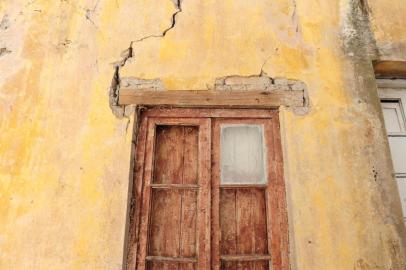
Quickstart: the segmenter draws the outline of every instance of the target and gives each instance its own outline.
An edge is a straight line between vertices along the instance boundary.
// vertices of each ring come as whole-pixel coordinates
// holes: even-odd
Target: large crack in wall
[[[127,49],[123,51],[121,55],[122,59],[115,63],[114,64],[114,72],[109,95],[109,101],[110,107],[114,115],[119,118],[128,117],[132,112],[132,110],[126,110],[125,106],[120,106],[118,103],[120,84],[121,86],[122,81],[120,77],[120,69],[124,67],[129,59],[134,58],[133,49],[134,44],[144,41],[151,38],[164,38],[169,31],[173,29],[176,25],[176,19],[178,14],[182,12],[182,0],[172,0],[176,8],[176,12],[173,13],[171,17],[171,22],[170,26],[166,28],[159,34],[154,34],[148,35],[136,40],[131,41],[130,45]],[[145,83],[147,80],[140,79]]]
[[[121,78],[120,74],[120,70],[125,66],[128,61],[134,57],[134,47],[138,43],[151,38],[164,38],[171,29],[175,28],[177,20],[177,15],[182,12],[182,0],[172,0],[176,8],[176,12],[172,13],[170,25],[158,34],[147,35],[136,40],[131,41],[129,47],[121,53],[121,60],[114,63],[114,71],[109,94],[109,101],[110,107],[114,115],[119,118],[128,118],[134,111],[134,106],[129,105],[125,106],[119,104],[119,95],[120,87],[128,87],[130,84],[132,89],[164,90],[163,82],[158,79],[147,80],[142,78],[129,77]],[[261,66],[260,73],[255,75],[245,76],[233,75],[215,79],[214,85],[214,89],[207,90],[264,90],[268,91],[277,90],[298,90],[303,91],[304,95],[303,102],[303,107],[293,109],[294,113],[303,114],[308,113],[309,103],[306,84],[300,81],[291,80],[286,78],[271,78],[264,72],[263,68],[270,58],[268,57]],[[291,17],[293,24],[296,25],[296,32],[299,32],[299,27],[296,6],[296,0],[292,0],[292,4],[294,8]],[[240,84],[236,84],[237,80]]]

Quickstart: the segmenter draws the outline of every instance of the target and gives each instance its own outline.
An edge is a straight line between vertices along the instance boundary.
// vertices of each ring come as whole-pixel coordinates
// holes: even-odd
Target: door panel
[[[160,184],[197,184],[198,152],[198,127],[194,126],[156,126],[156,150],[155,155],[154,178],[153,183]]]
[[[221,270],[270,270],[268,261],[257,261],[255,262],[223,262],[221,266]]]
[[[213,236],[212,241],[220,246],[212,245],[212,269],[244,269],[248,270],[261,269],[277,269],[288,269],[287,256],[287,235],[285,227],[287,223],[284,196],[284,185],[280,177],[281,154],[280,149],[276,144],[279,139],[274,130],[274,122],[270,119],[215,119],[213,123],[212,134],[213,138],[212,155],[213,164],[212,171],[212,186],[213,202],[212,215],[214,219],[212,226]]]
[[[146,269],[155,270],[195,270],[197,269],[195,264],[193,263],[186,263],[168,262],[148,262],[147,266],[149,267]]]
[[[153,189],[149,238],[149,255],[154,256],[192,258],[196,258],[196,220],[197,190],[164,189]]]
[[[231,189],[221,189],[220,194],[220,215],[221,237],[220,241],[221,245],[220,250],[221,254],[226,255],[239,255],[264,254],[268,253],[267,233],[266,218],[266,207],[265,192],[263,189],[251,188],[233,188]]]
[[[186,119],[150,118],[148,122],[148,127],[145,157],[143,195],[141,201],[142,207],[140,220],[139,241],[139,247],[137,257],[137,270],[152,269],[205,269],[209,259],[206,250],[211,241],[205,241],[210,232],[205,226],[209,219],[209,210],[210,201],[208,197],[210,193],[210,135],[210,119]]]
[[[197,190],[191,190],[183,189],[182,184],[197,184],[198,136],[198,127],[188,126],[172,126],[156,126],[154,178],[153,183],[158,185],[152,185],[152,205],[150,217],[149,242],[149,256],[157,256],[183,258],[189,257],[192,258],[196,257],[196,220]],[[179,186],[172,186],[169,184],[179,184]]]

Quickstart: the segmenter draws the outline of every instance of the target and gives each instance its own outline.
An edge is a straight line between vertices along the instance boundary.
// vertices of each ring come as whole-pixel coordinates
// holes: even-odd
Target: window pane
[[[265,159],[263,127],[262,125],[223,125],[221,128],[221,184],[264,184],[267,182],[265,170]]]
[[[382,101],[382,105],[384,118],[386,129],[388,133],[395,132],[403,132],[405,127],[403,122],[404,122],[399,101]]]
[[[406,137],[389,137],[389,143],[395,170],[396,173],[406,173]]]
[[[397,178],[398,187],[400,195],[403,212],[403,217],[405,217],[406,219],[406,178]]]

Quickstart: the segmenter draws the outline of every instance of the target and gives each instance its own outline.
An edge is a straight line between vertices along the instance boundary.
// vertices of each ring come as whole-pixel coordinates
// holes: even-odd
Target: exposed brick
[[[120,87],[123,88],[139,89],[154,90],[164,90],[164,86],[161,80],[159,79],[143,79],[132,77],[122,77],[120,83]]]
[[[302,82],[297,80],[292,80],[284,78],[277,78],[273,79],[267,76],[230,76],[226,77],[218,78],[215,81],[214,90],[224,90],[247,91],[263,90],[270,91],[283,90],[292,91],[303,91],[306,89],[306,85]]]

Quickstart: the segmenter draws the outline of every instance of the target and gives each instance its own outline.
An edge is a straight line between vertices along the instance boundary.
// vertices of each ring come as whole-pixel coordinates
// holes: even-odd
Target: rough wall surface
[[[406,61],[406,35],[403,34],[406,28],[406,22],[405,18],[406,10],[406,6],[404,1],[391,1],[389,5],[387,1],[378,0],[380,1],[369,1],[369,7],[371,16],[371,23],[381,60],[385,60]]]
[[[295,114],[292,110],[281,108],[281,119],[291,235],[292,269],[316,270],[373,269],[406,269],[406,232],[400,215],[400,206],[387,147],[371,64],[372,59],[406,60],[406,37],[405,6],[402,0],[385,1],[347,0],[316,1],[272,0],[179,1],[163,0],[87,0],[33,1],[13,0],[0,3],[0,269],[122,269],[130,163],[132,117],[119,119],[111,111],[109,104],[110,87],[120,83],[120,77],[159,79],[165,89],[211,89],[218,78],[229,76],[247,76],[265,74],[272,77],[288,78],[305,82],[310,100],[310,111],[304,115]]]

